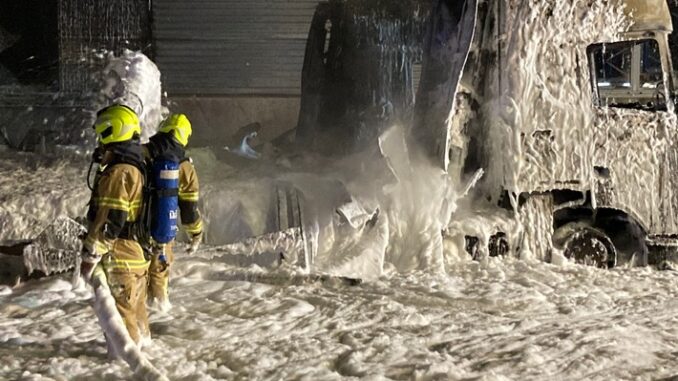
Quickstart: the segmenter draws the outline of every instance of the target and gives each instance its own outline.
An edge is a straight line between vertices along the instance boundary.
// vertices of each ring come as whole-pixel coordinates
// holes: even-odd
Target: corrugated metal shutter
[[[156,61],[162,73],[163,85],[171,95],[190,94],[206,95],[247,94],[300,95],[300,82],[306,39],[318,0],[155,0],[153,4],[154,24],[153,32],[156,45]]]

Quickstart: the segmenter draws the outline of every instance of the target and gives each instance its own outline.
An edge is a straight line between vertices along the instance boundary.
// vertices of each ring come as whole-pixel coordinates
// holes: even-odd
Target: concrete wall
[[[233,145],[239,129],[253,123],[258,123],[262,126],[258,136],[260,141],[269,141],[295,128],[297,124],[299,109],[299,97],[255,97],[251,96],[207,97],[169,97],[169,107],[172,112],[186,113],[192,123],[193,129],[192,146],[213,146],[220,147]]]

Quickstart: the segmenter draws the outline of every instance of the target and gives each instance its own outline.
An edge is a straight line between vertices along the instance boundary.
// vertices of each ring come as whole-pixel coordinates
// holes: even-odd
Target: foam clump
[[[108,62],[103,71],[102,82],[99,104],[101,108],[114,103],[119,103],[129,106],[138,114],[142,127],[142,141],[147,141],[155,132],[159,124],[168,114],[168,110],[162,104],[161,74],[155,63],[142,53],[129,50],[125,50],[121,56],[110,54],[107,58]]]

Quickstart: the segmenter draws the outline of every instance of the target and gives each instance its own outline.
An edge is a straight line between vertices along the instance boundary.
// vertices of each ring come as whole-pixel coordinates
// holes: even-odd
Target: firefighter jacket
[[[189,235],[196,235],[202,233],[203,229],[203,222],[198,208],[199,196],[199,183],[197,174],[190,158],[186,158],[184,148],[173,138],[171,134],[160,132],[150,138],[149,142],[144,147],[146,150],[145,154],[147,158],[152,159],[160,158],[166,160],[171,160],[180,163],[179,174],[179,190],[178,194],[181,222],[184,229]]]
[[[100,256],[111,254],[103,258],[102,264],[107,271],[115,270],[139,272],[146,272],[149,262],[145,259],[140,245],[134,240],[132,225],[138,218],[142,204],[143,196],[143,177],[140,168],[143,158],[141,148],[138,144],[130,143],[115,145],[110,161],[102,163],[104,167],[97,176],[87,216],[89,221],[88,232],[84,243],[86,250]]]

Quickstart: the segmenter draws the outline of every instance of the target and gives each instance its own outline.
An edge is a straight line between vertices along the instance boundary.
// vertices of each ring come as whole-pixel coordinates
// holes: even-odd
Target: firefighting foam
[[[568,147],[575,136],[591,126],[594,115],[579,113],[592,102],[588,91],[584,97],[561,71],[577,67],[580,54],[563,55],[543,41],[581,40],[583,44],[613,38],[625,21],[620,8],[586,14],[582,2],[560,2],[552,10],[553,24],[540,25],[511,20],[509,39],[524,45],[505,64],[516,69],[511,89],[536,102],[520,102],[489,93],[482,107],[495,145],[486,148],[496,155],[484,175],[458,182],[420,157],[402,125],[386,129],[372,147],[337,161],[308,153],[292,157],[260,157],[247,169],[239,169],[217,158],[218,152],[206,148],[189,151],[201,179],[201,203],[204,213],[207,245],[191,256],[179,244],[171,282],[173,311],[151,311],[152,342],[143,343],[143,357],[129,337],[122,337],[118,349],[131,367],[121,361],[110,361],[97,319],[88,306],[92,291],[72,286],[67,275],[0,287],[0,374],[9,379],[121,378],[162,379],[340,379],[344,378],[530,380],[561,377],[597,380],[675,377],[674,352],[678,311],[676,272],[641,268],[619,268],[607,271],[571,263],[555,250],[550,264],[541,261],[551,245],[551,236],[540,236],[553,221],[541,212],[542,205],[529,203],[517,214],[471,199],[476,186],[492,194],[506,178],[517,192],[524,181],[588,167],[596,160],[591,147]],[[59,217],[83,215],[87,196],[81,161],[51,163],[28,153],[24,159],[0,160],[0,223],[2,240],[35,239]],[[618,171],[648,183],[664,177],[652,170],[672,158],[642,154],[659,145],[671,144],[672,130],[659,137],[638,130],[625,148],[607,148],[602,155],[619,159]],[[565,135],[558,135],[554,144],[569,155],[542,168],[514,166],[525,171],[505,172],[506,166],[537,154],[537,138],[521,150],[521,128],[531,137],[554,119],[582,122]],[[130,90],[114,99],[138,99],[153,126],[161,112],[158,70],[142,59],[144,69],[129,75],[139,85],[127,84]],[[96,311],[114,333],[124,331],[105,288],[98,290]],[[490,258],[487,246],[499,230],[508,236],[510,255]],[[637,205],[637,209],[656,210],[662,201],[654,196],[639,200],[630,193],[618,202]],[[529,19],[546,10],[543,2],[530,2],[521,17]],[[478,237],[479,256],[475,262],[468,251],[467,236]],[[294,218],[280,231],[281,198]],[[585,25],[575,33],[564,27],[573,16]],[[547,72],[543,61],[558,60],[557,71]],[[614,119],[625,112],[606,109],[604,118]],[[533,90],[546,88],[544,99]],[[44,265],[36,261],[29,266],[38,270]],[[607,2],[594,2],[593,7],[607,6]],[[676,224],[670,218],[658,224]]]

